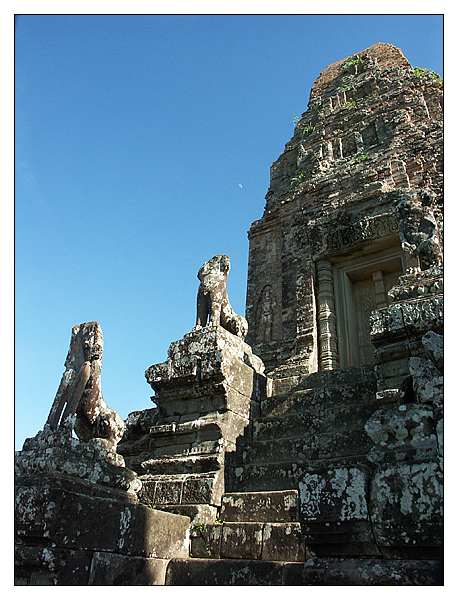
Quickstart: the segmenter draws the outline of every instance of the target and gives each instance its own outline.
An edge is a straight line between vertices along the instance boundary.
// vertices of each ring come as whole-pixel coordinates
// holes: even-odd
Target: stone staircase
[[[126,434],[119,446],[127,465],[138,473],[143,485],[139,501],[156,509],[191,517],[189,557],[172,557],[166,567],[164,585],[434,585],[437,545],[432,533],[416,533],[418,517],[396,512],[402,494],[417,494],[420,507],[425,477],[441,486],[439,465],[424,462],[434,457],[430,414],[413,405],[383,404],[377,397],[377,383],[374,365],[362,365],[304,375],[294,368],[282,372],[282,377],[268,379],[255,363],[249,347],[216,327],[185,335],[185,340],[171,344],[169,362],[153,366],[148,370],[158,408],[131,414],[126,422]],[[174,348],[189,343],[187,351],[174,358]],[[434,529],[435,516],[428,517]]]
[[[267,492],[242,492],[228,493],[223,496],[218,520],[214,523],[198,524],[191,532],[190,558],[171,562],[168,571],[167,585],[282,585],[285,568],[296,570],[295,576],[301,578],[301,571],[306,560],[311,557],[310,552],[305,547],[299,521],[299,496],[297,490]]]
[[[215,523],[198,524],[191,533],[190,558],[174,558],[168,562],[165,584],[170,586],[237,585],[342,585],[438,585],[440,577],[435,560],[401,560],[372,556],[360,548],[356,554],[348,542],[342,557],[329,555],[329,549],[324,556],[317,556],[306,544],[307,539],[313,538],[300,521],[300,498],[297,490],[282,491],[240,492],[227,493],[222,498],[220,517]],[[335,529],[327,533],[328,537],[336,538],[340,535]]]
[[[352,467],[366,463],[366,455],[374,444],[363,428],[366,422],[379,406],[376,399],[376,383],[373,365],[360,366],[313,373],[306,377],[295,377],[273,380],[272,396],[261,399],[261,415],[253,422],[252,437],[246,436],[238,440],[237,451],[226,455],[226,491],[258,491],[298,489],[303,477],[311,471],[342,467]]]
[[[301,526],[298,520],[298,490],[274,492],[231,493],[223,495],[219,518],[217,523],[200,524],[195,527],[191,537],[191,556],[197,558],[217,558],[299,562],[304,562],[306,554],[301,532]]]
[[[379,407],[376,398],[376,382],[373,365],[365,365],[302,376],[272,380],[272,395],[261,399],[260,414],[237,442],[237,451],[226,453],[225,490],[216,521],[194,525],[191,532],[190,559],[171,559],[167,569],[166,585],[438,585],[437,561],[431,559],[403,558],[387,554],[376,538],[368,509],[369,487],[372,466],[367,456],[374,444],[365,431],[365,423]]]

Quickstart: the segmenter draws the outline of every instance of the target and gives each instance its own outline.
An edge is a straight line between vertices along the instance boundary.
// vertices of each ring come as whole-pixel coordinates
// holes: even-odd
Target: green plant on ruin
[[[290,183],[290,190],[292,190],[300,183],[301,183],[306,180],[306,179],[308,175],[306,171],[303,171],[299,173],[299,175],[293,178]]]
[[[314,131],[315,126],[312,125],[310,121],[308,124],[304,126],[301,130],[301,134],[304,136],[308,135]]]
[[[297,126],[301,119],[299,116],[296,116],[293,120],[293,125]]]
[[[436,72],[426,68],[422,68],[416,67],[414,69],[413,76],[416,78],[420,78],[425,75],[433,79],[441,81],[442,80],[439,74]]]
[[[360,104],[360,100],[351,99],[344,105],[347,107],[355,108]]]
[[[349,165],[357,164],[362,162],[368,159],[370,157],[366,154],[360,156],[352,158],[349,162]]]
[[[356,64],[364,62],[362,61],[364,60],[360,57],[356,57],[358,58],[348,60],[343,66],[344,70],[346,68],[348,68]]]
[[[210,543],[205,539],[203,531],[205,526],[201,523],[197,523],[194,527],[195,531],[199,532],[200,536],[203,540],[205,544],[205,549],[208,555],[210,555]],[[190,552],[190,557],[192,557],[192,555]]]
[[[341,92],[345,92],[350,91],[354,89],[354,86],[352,85],[344,85],[346,86],[342,86],[340,90]]]

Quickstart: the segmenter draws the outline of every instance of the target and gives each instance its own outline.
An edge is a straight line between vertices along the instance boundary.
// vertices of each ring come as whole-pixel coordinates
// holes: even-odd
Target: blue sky
[[[326,66],[381,41],[400,47],[412,65],[431,69],[443,76],[443,24],[441,15],[225,15],[149,15],[25,15],[16,18],[15,41],[15,448],[42,429],[61,379],[73,325],[97,319],[105,336],[101,387],[106,402],[126,419],[129,412],[153,406],[143,371],[152,364],[166,360],[168,346],[194,327],[198,268],[215,254],[228,254],[232,265],[228,283],[229,298],[235,311],[244,315],[248,253],[247,231],[253,221],[262,217],[271,167],[293,134],[293,119],[307,110],[310,88]]]

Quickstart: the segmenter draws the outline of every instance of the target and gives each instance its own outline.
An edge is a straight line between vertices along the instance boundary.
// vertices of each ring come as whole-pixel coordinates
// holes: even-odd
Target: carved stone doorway
[[[340,262],[334,266],[335,301],[337,322],[337,342],[339,361],[339,366],[343,367],[374,362],[374,349],[370,339],[370,323],[369,318],[372,311],[388,305],[387,293],[398,281],[399,276],[405,273],[405,258],[401,248],[395,248]]]

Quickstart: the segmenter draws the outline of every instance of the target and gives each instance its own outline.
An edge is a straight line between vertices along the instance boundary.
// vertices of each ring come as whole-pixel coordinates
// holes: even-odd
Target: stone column
[[[372,278],[374,283],[375,301],[376,307],[377,309],[385,307],[387,304],[386,297],[384,280],[382,271],[379,270],[372,273]]]
[[[319,352],[319,362],[320,370],[331,370],[339,366],[338,361],[336,338],[336,319],[332,264],[327,260],[319,260],[316,264],[317,269],[318,291],[317,301],[318,307]]]

